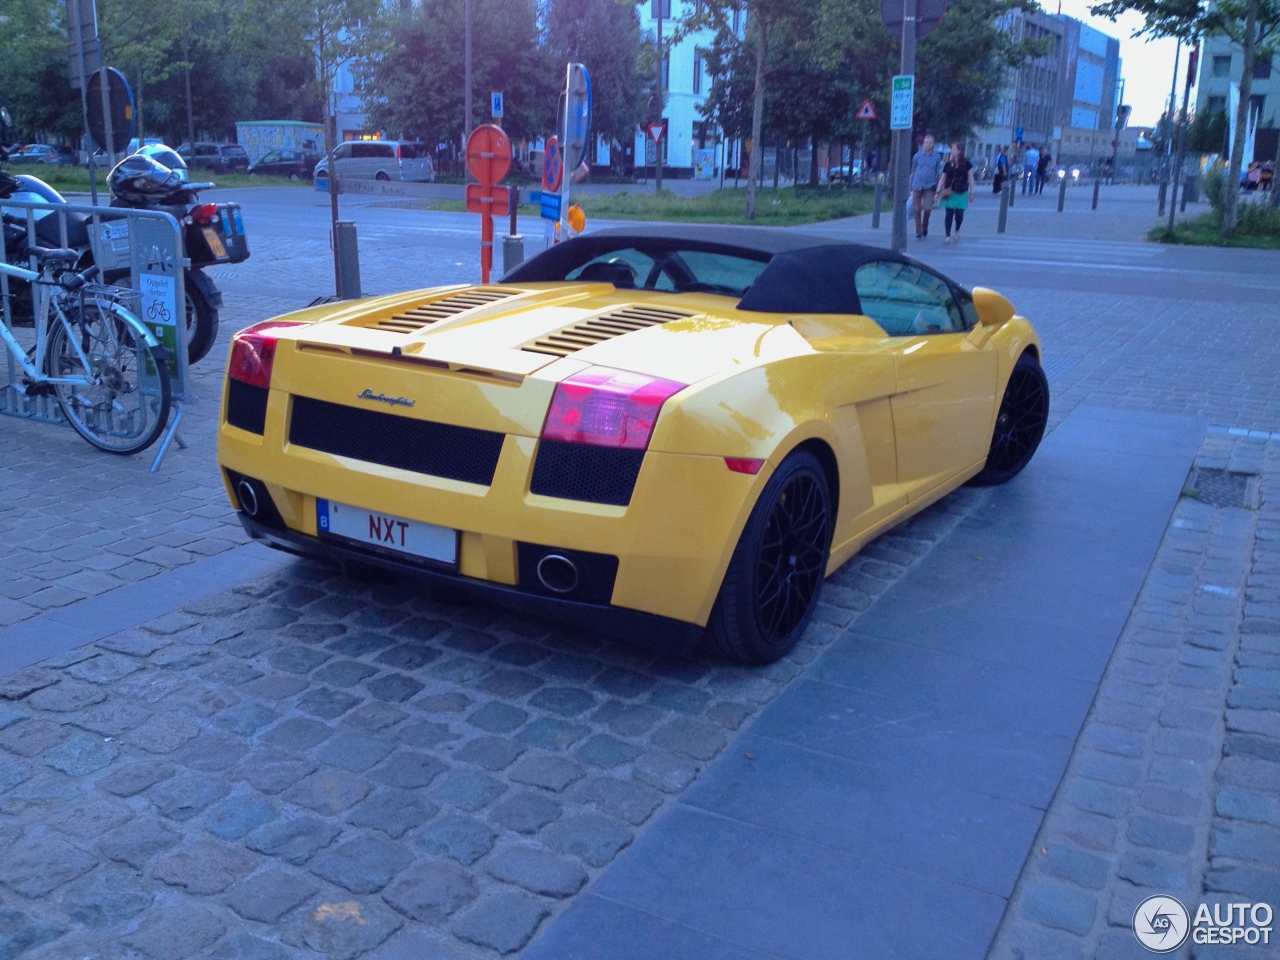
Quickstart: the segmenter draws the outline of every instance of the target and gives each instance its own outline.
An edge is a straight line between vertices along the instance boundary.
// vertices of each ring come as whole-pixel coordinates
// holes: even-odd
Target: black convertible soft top
[[[856,268],[869,261],[914,262],[890,250],[777,228],[723,226],[649,225],[598,230],[563,242],[531,258],[505,275],[502,282],[553,282],[563,280],[574,270],[599,257],[622,249],[694,250],[738,256],[768,264],[738,303],[738,309],[755,312],[853,314],[862,313],[854,281]]]

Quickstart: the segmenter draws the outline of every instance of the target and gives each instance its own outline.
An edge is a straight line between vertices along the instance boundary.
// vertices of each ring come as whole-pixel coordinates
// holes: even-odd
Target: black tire
[[[1048,419],[1050,395],[1047,379],[1038,361],[1030,352],[1023,352],[1010,375],[997,417],[986,464],[983,470],[969,481],[970,485],[981,486],[1004,484],[1021,472],[1030,461],[1040,444]]]
[[[213,347],[217,337],[219,326],[219,318],[218,311],[210,305],[203,291],[187,274],[184,281],[186,335],[189,363],[193,365],[205,357]]]
[[[72,338],[63,322],[54,321],[47,346],[46,368],[51,377],[90,377],[89,384],[53,383],[54,392],[61,409],[71,426],[93,446],[110,453],[128,455],[140,452],[155,442],[169,423],[171,392],[166,353],[160,348],[151,349],[134,328],[124,309],[109,301],[86,299],[76,314],[69,318]]]
[[[715,653],[747,664],[768,664],[781,658],[793,649],[813,616],[826,572],[834,514],[828,482],[817,457],[800,450],[786,458],[766,484],[751,513],[731,559],[705,632],[706,645]]]
[[[385,182],[391,180],[388,174],[382,171],[378,171],[375,176],[376,180]]]

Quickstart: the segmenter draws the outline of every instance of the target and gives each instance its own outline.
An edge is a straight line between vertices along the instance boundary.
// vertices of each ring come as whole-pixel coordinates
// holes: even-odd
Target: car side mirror
[[[985,287],[974,287],[971,294],[980,323],[986,327],[997,328],[1003,325],[1013,318],[1015,311],[1012,303],[1003,296],[995,291]]]

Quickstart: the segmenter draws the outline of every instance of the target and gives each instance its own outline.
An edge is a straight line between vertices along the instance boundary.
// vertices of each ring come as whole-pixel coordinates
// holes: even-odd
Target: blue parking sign
[[[503,116],[503,92],[491,92],[491,116],[496,119],[501,119]]]

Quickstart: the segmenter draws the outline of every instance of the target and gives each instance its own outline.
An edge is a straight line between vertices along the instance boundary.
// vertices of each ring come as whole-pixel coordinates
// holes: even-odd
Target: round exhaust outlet
[[[579,574],[576,566],[570,559],[558,554],[548,554],[539,560],[536,569],[539,580],[546,589],[559,594],[568,594],[579,586]]]
[[[248,516],[255,517],[259,509],[259,503],[257,495],[252,485],[246,480],[241,479],[236,488],[237,496],[240,502],[241,508]]]

